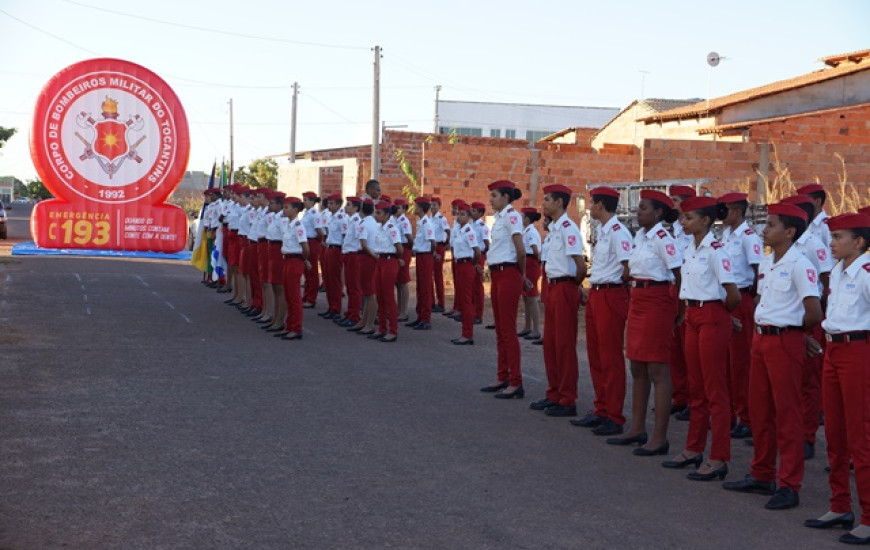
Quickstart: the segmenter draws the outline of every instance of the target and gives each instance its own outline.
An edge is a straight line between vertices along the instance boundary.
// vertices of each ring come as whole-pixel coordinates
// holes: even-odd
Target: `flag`
[[[203,223],[203,218],[205,210],[205,203],[204,203],[199,214],[197,230],[193,250],[191,256],[191,262],[199,271],[206,272],[208,269],[208,255],[205,234],[206,229]],[[216,168],[216,162],[214,162],[208,186],[208,189],[213,188],[214,184]]]
[[[217,281],[225,277],[227,269],[227,262],[224,253],[224,233],[223,226],[219,226],[215,232],[215,240],[211,258],[212,270],[212,280]],[[223,189],[227,184],[226,162],[222,162],[220,180],[220,188]]]

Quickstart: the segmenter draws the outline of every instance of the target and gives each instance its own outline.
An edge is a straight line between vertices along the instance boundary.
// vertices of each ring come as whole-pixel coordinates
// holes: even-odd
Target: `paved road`
[[[458,335],[458,323],[437,318],[433,332],[401,331],[398,344],[375,343],[338,329],[307,311],[304,341],[288,342],[270,338],[199,283],[193,267],[173,262],[49,257],[0,257],[0,504],[0,549],[403,548],[464,549],[515,548],[838,548],[837,533],[814,532],[801,526],[802,520],[828,510],[823,456],[809,462],[801,508],[783,512],[764,511],[765,497],[730,494],[714,483],[689,482],[682,473],[661,469],[660,460],[637,457],[561,420],[528,410],[529,399],[501,402],[476,391],[494,375],[494,333],[479,329],[474,347],[453,347],[448,340]],[[528,397],[541,398],[545,385],[539,346],[522,345]],[[736,443],[730,480],[745,474],[752,448]],[[591,393],[585,367],[581,377],[581,408],[588,409]],[[670,440],[675,453],[684,439],[686,424],[675,423]]]

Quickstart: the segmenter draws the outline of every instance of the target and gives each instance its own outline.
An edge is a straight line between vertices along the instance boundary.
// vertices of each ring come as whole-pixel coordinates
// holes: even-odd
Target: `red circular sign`
[[[31,153],[42,181],[55,196],[71,202],[88,201],[111,204],[142,202],[150,204],[161,204],[180,182],[186,170],[190,147],[187,120],[177,96],[159,76],[139,65],[122,60],[102,58],[88,60],[66,67],[48,82],[37,101],[31,138]]]

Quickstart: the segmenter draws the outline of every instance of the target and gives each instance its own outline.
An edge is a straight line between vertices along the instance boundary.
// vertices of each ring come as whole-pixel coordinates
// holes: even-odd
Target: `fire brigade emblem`
[[[81,111],[76,118],[76,125],[83,130],[75,132],[76,137],[82,142],[84,149],[79,159],[83,161],[94,160],[110,180],[127,160],[141,164],[142,160],[136,150],[145,140],[147,136],[143,131],[145,124],[140,115],[128,116],[126,122],[119,122],[118,102],[107,95],[101,106],[100,120],[96,120],[91,113]]]

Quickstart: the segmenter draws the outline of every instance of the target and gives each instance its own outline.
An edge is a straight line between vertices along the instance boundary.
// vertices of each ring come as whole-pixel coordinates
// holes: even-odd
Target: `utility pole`
[[[297,100],[299,87],[297,82],[293,82],[292,106],[291,115],[291,127],[290,146],[289,163],[295,163],[296,151],[296,141],[297,119]]]
[[[435,92],[435,101],[434,120],[434,124],[433,133],[438,135],[439,131],[439,94],[441,90],[442,86],[437,84],[434,88]]]
[[[379,102],[380,76],[380,64],[381,50],[379,46],[374,46],[374,69],[373,98],[372,142],[371,161],[372,166],[371,171],[371,179],[378,179],[379,175],[380,165],[379,149],[380,143],[380,125]]]
[[[231,97],[229,100],[229,125],[230,123],[229,134],[230,167],[229,174],[230,172],[229,180],[232,181],[232,176],[234,169],[234,154],[233,115],[233,100]]]

